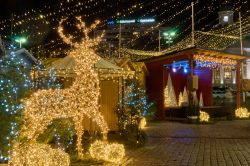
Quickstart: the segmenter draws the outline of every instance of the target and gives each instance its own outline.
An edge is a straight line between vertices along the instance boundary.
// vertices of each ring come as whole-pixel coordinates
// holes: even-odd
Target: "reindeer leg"
[[[84,132],[83,130],[82,119],[78,119],[80,120],[75,121],[75,126],[77,138],[77,142],[76,146],[78,154],[78,158],[81,159],[83,158],[83,151],[82,140],[83,132]]]

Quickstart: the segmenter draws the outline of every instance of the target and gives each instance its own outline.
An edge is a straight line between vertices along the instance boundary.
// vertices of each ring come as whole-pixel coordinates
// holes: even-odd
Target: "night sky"
[[[190,33],[191,16],[190,18],[191,11],[190,9],[181,11],[191,4],[192,0],[110,0],[35,0],[6,0],[1,2],[0,19],[0,34],[4,39],[9,40],[11,39],[10,31],[11,23],[11,13],[14,13],[14,24],[21,23],[13,28],[13,36],[23,35],[24,36],[28,36],[30,42],[25,46],[29,48],[39,46],[45,46],[49,41],[59,38],[55,30],[61,18],[69,17],[69,20],[74,20],[73,18],[79,15],[84,16],[85,20],[90,23],[97,19],[103,20],[110,19],[114,16],[114,18],[124,18],[147,17],[155,17],[158,22],[163,21],[163,26],[170,26],[176,28],[184,36]],[[195,6],[196,30],[208,31],[215,27],[218,22],[218,13],[223,3],[231,6],[234,10],[242,12],[243,18],[250,16],[249,10],[250,2],[247,0],[208,0],[210,1],[200,0]],[[50,13],[54,14],[43,19],[35,19],[40,17],[39,16]],[[69,28],[74,25],[74,21],[69,21]],[[127,16],[117,16],[118,12],[125,15]],[[81,7],[76,5],[81,2]],[[52,46],[48,46],[48,49],[52,49]],[[25,16],[24,14],[28,12],[31,12]],[[235,21],[237,21],[237,16],[235,16]],[[66,9],[68,11],[60,11]],[[128,9],[132,9],[129,12]]]

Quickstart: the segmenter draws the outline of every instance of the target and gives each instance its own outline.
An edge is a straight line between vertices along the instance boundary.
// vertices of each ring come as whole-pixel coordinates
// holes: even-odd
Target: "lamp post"
[[[170,32],[165,32],[163,33],[164,39],[168,40],[165,42],[170,46],[171,43],[173,43],[173,38],[175,37],[176,33],[177,32],[174,31]]]
[[[21,49],[22,46],[22,43],[25,43],[27,41],[26,38],[22,37],[21,38],[17,38],[16,37],[15,42],[19,43]]]

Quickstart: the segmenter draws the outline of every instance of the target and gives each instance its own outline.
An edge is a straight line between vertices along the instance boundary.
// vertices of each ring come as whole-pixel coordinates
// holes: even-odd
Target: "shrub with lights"
[[[203,111],[200,111],[200,117],[199,115],[200,122],[208,122],[210,117],[209,114]]]
[[[19,145],[15,144],[13,146],[13,152],[10,157],[11,159],[9,163],[9,166],[69,166],[70,162],[70,158],[68,154],[66,153],[61,149],[52,149],[48,144],[32,143],[30,144],[23,144]]]
[[[235,114],[236,118],[249,118],[250,114],[248,111],[248,109],[243,107],[241,107],[235,110]]]
[[[114,143],[110,144],[102,141],[96,141],[90,146],[90,150],[89,150],[92,157],[98,159],[98,160],[102,160],[119,164],[121,161],[121,160],[125,155],[125,153],[124,146],[120,144]]]

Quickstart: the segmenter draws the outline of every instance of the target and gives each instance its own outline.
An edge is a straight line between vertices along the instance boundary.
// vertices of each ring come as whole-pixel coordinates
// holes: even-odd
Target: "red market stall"
[[[174,52],[144,60],[149,72],[146,82],[147,91],[150,99],[156,102],[157,109],[156,116],[158,119],[162,119],[165,117],[164,94],[164,89],[167,84],[168,77],[171,76],[173,86],[175,95],[178,101],[178,96],[184,89],[184,87],[188,87],[187,83],[188,77],[193,76],[198,76],[198,80],[197,99],[202,94],[204,106],[212,106],[212,69],[222,66],[236,71],[236,85],[237,93],[236,97],[237,103],[237,107],[240,107],[241,77],[240,72],[241,68],[241,64],[246,58],[246,56],[240,55],[231,54],[210,50],[202,49],[194,47],[176,52]]]

